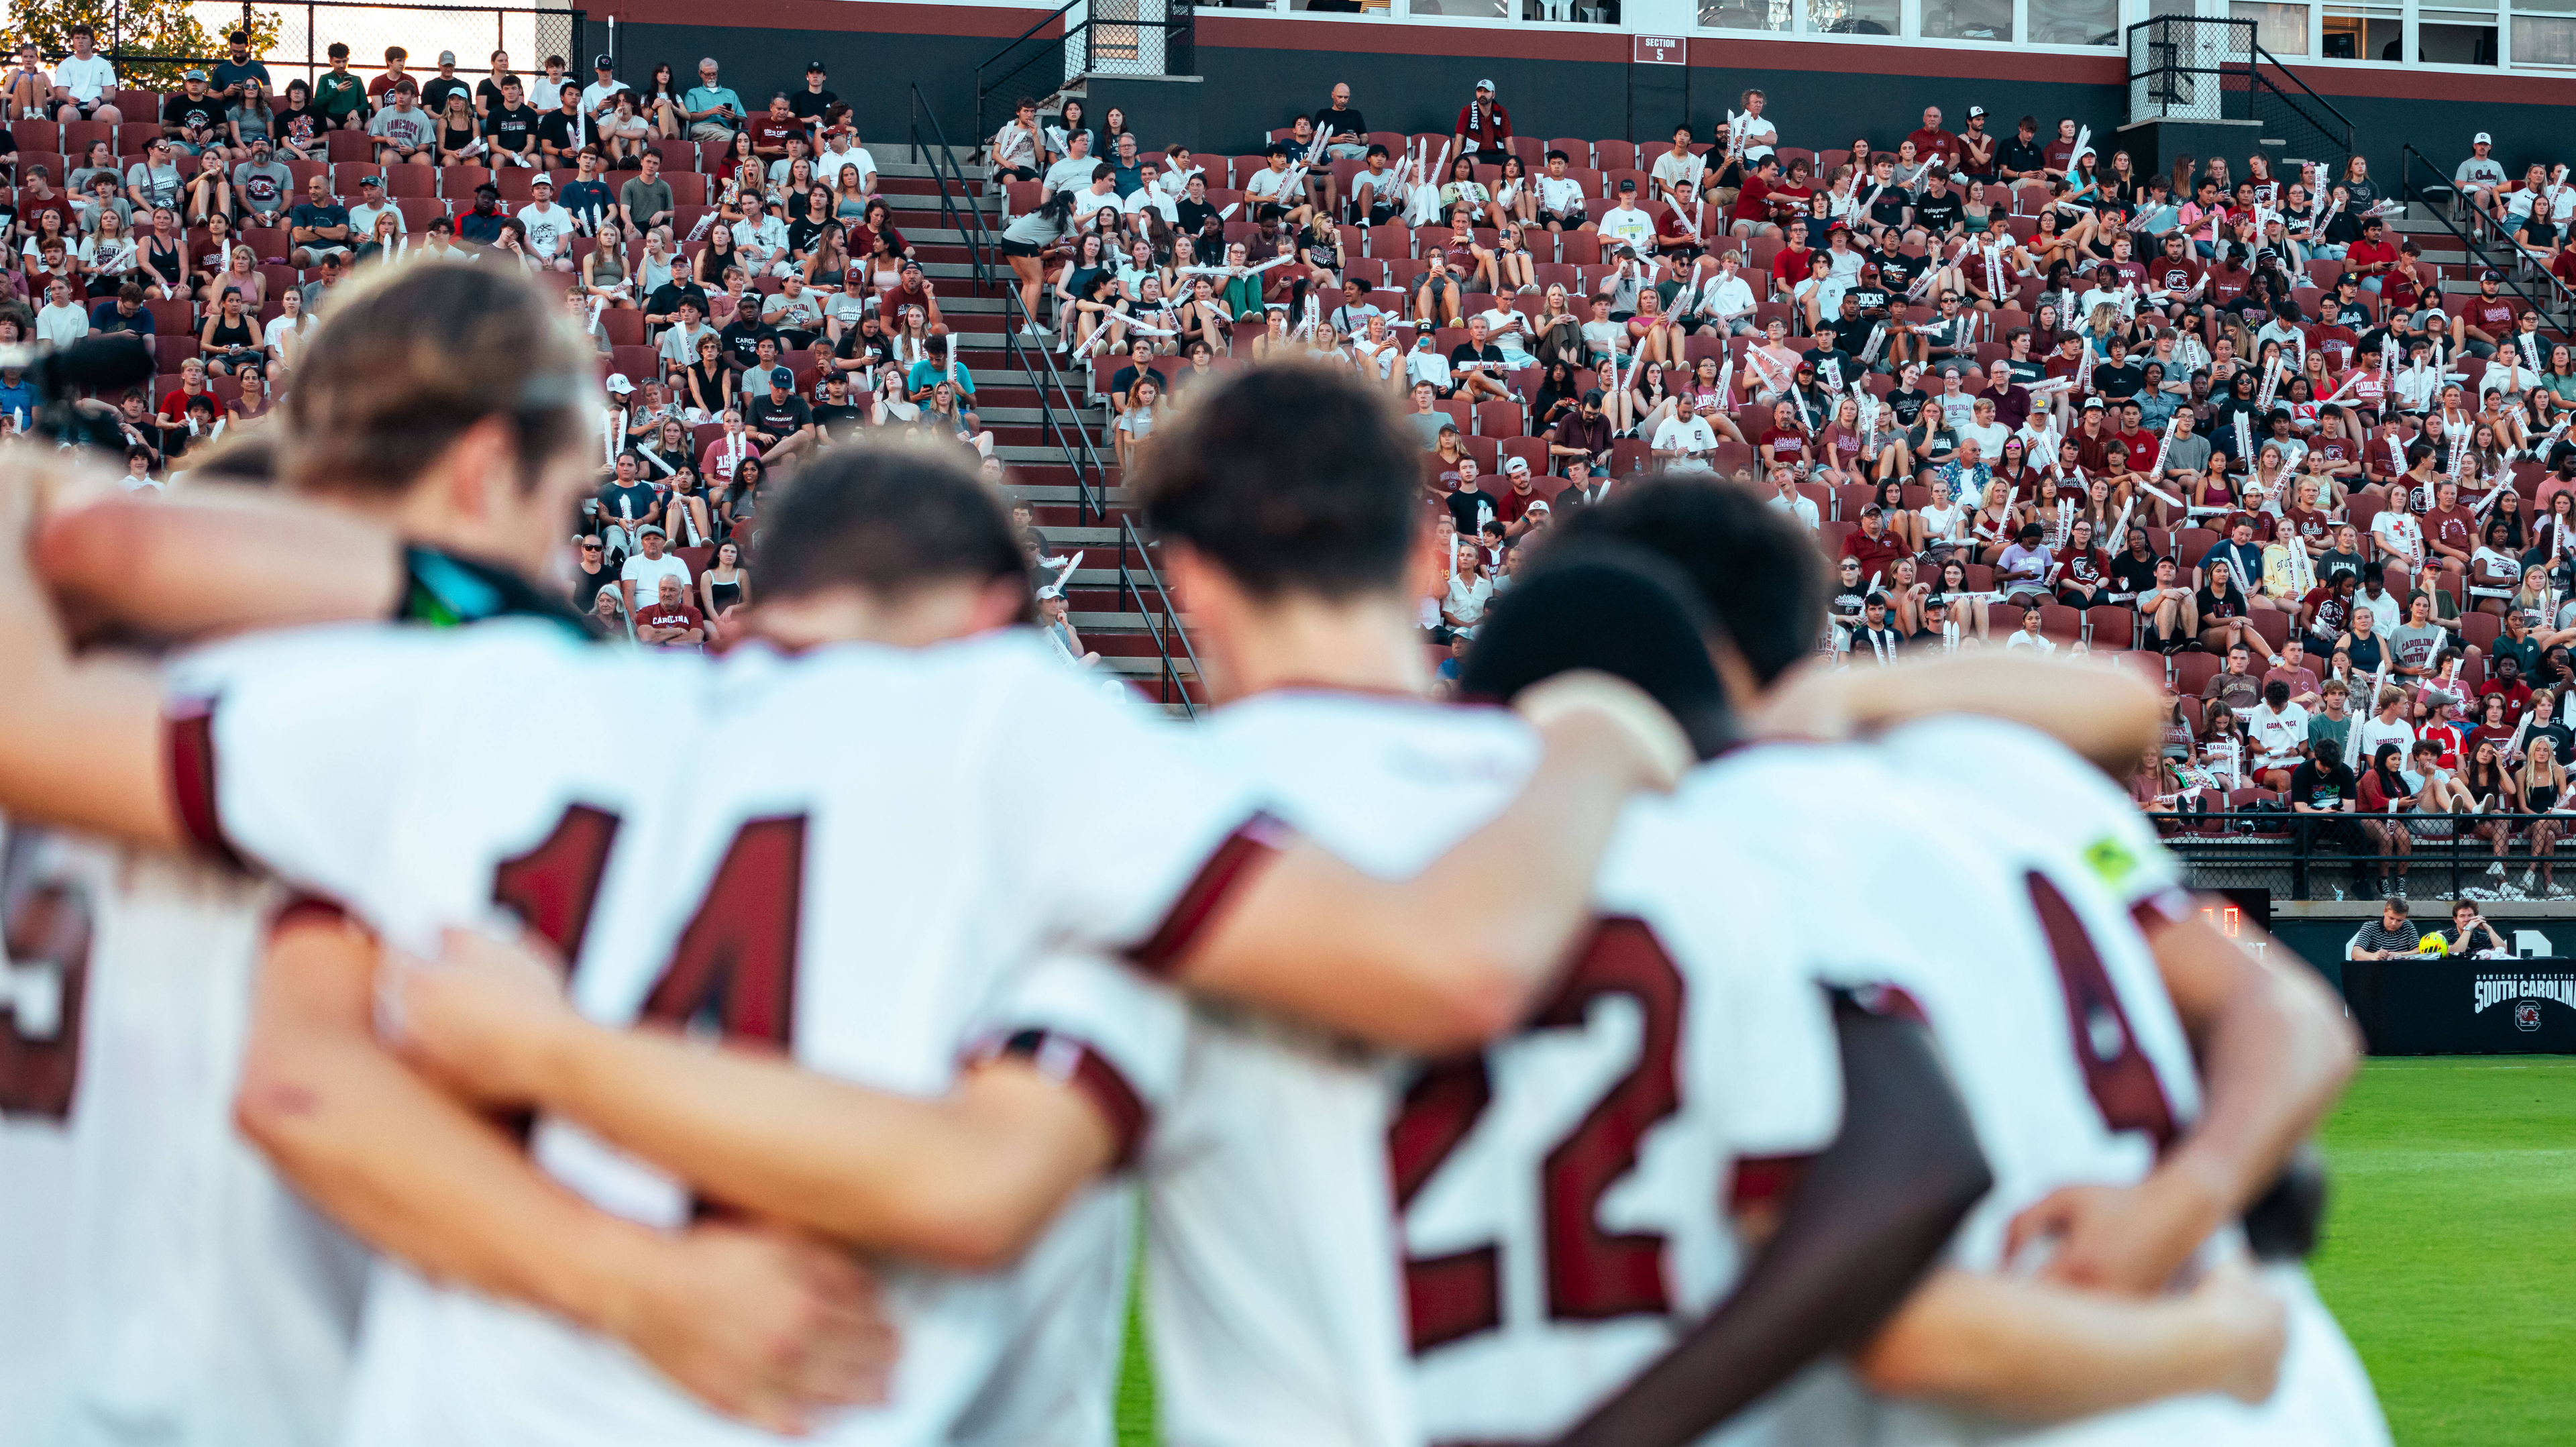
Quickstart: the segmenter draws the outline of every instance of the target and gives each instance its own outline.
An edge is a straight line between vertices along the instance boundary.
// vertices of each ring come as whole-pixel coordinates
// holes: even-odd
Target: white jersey
[[[1386,1144],[1395,1080],[1383,1058],[1281,1026],[1202,1006],[1194,1011],[1181,1088],[1169,1116],[1147,1140],[1147,1275],[1163,1434],[1172,1447],[1401,1447],[1414,1441]],[[1205,727],[1228,758],[1260,783],[1285,822],[1373,875],[1409,877],[1500,811],[1537,759],[1533,734],[1502,710],[1444,708],[1411,698],[1291,689],[1262,695],[1222,708]]]
[[[1060,1211],[1037,1242],[1011,1267],[1010,1334],[997,1360],[1007,1364],[959,1416],[952,1440],[959,1447],[1105,1447],[1114,1440],[1113,1396],[1134,1252],[1136,1147],[1161,1132],[1181,1073],[1186,1012],[1179,995],[1096,957],[1054,957],[1042,964],[993,1017],[990,1037],[1019,1040],[1039,1067],[1090,1091],[1130,1145],[1112,1177],[1089,1185]]]
[[[247,1037],[256,963],[274,892],[225,869],[159,856],[126,857],[28,834],[23,843],[70,867],[53,877],[86,894],[93,924],[86,961],[16,960],[10,968],[14,1010],[0,1027],[0,1059],[21,1067],[50,1052],[51,1072],[1,1067],[0,1108],[54,1116],[59,1124],[13,1123],[0,1137],[11,1229],[0,1236],[10,1335],[31,1328],[44,1340],[12,1344],[0,1364],[11,1421],[47,1447],[225,1447],[243,1441],[321,1447],[337,1436],[365,1266],[361,1249],[314,1213],[233,1129],[231,1105]],[[19,1368],[40,1363],[45,1375],[37,1392]]]
[[[1746,948],[1746,921],[1830,912],[1840,890],[1828,868],[1835,832],[1814,827],[1775,779],[1776,750],[1748,750],[1697,769],[1671,799],[1640,800],[1623,819],[1597,876],[1597,935],[1529,1027],[1471,1060],[1433,1068],[1415,1080],[1395,1132],[1394,1179],[1405,1213],[1417,1409],[1431,1443],[1543,1441],[1575,1425],[1655,1362],[1732,1290],[1744,1263],[1727,1205],[1761,1198],[1775,1159],[1805,1157],[1828,1146],[1841,1121],[1841,1078],[1828,1000],[1817,982],[1827,962],[1793,929]]]
[[[1953,1237],[1948,1264],[1989,1274],[2011,1268],[2001,1254],[2008,1221],[2052,1191],[2071,1184],[2129,1185],[2147,1176],[2164,1144],[2198,1118],[2199,1084],[2189,1044],[2135,915],[2143,907],[2178,907],[2179,871],[2135,806],[2101,773],[2042,735],[1991,719],[1941,718],[1892,729],[1873,748],[1812,751],[1845,793],[1851,877],[1889,881],[1891,908],[1838,924],[1893,932],[1882,981],[1928,1021],[1966,1103],[1996,1182]],[[2180,1399],[2033,1432],[1914,1405],[1863,1403],[1846,1379],[1809,1384],[1789,1410],[1789,1440],[1925,1447],[2004,1442],[2080,1447],[2149,1442],[2215,1444],[2384,1442],[2387,1437],[2356,1359],[2296,1268],[2269,1268],[2267,1276],[2291,1306],[2291,1340],[2280,1391],[2261,1409],[2216,1396]],[[2212,1253],[2242,1251],[2232,1227],[2210,1243]]]
[[[349,906],[395,944],[421,950],[438,927],[512,908],[571,961],[570,999],[596,1021],[691,1023],[786,1046],[803,1066],[881,1089],[934,1096],[950,1088],[963,1054],[1051,947],[1124,951],[1149,967],[1176,958],[1250,854],[1250,798],[1185,735],[1063,673],[1023,629],[917,651],[845,644],[786,659],[758,647],[719,660],[591,651],[551,626],[498,622],[447,634],[358,625],[249,639],[202,655],[195,680],[216,702],[176,721],[185,813],[204,837]],[[388,1269],[371,1295],[347,1438],[369,1446],[584,1443],[742,1443],[774,1440],[700,1409],[616,1345],[540,1315]],[[905,1344],[888,1407],[839,1416],[815,1440],[857,1444],[942,1442],[1004,1363],[1016,1310],[1010,1278],[893,1271],[886,1304]],[[685,1186],[560,1121],[540,1120],[532,1144],[539,1163],[602,1208],[658,1226],[684,1224],[694,1205]],[[1033,805],[1059,786],[1050,768],[1075,757],[1122,781],[1068,842],[1034,826]]]

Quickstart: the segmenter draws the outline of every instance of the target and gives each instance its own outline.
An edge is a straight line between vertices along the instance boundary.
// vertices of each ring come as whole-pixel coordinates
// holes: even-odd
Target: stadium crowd
[[[1426,640],[1462,655],[1524,539],[1639,470],[1696,471],[1765,493],[1843,563],[1825,652],[1864,666],[1928,647],[2115,655],[2173,690],[2170,735],[2136,790],[2157,811],[2546,811],[2562,794],[2576,574],[2563,533],[2576,503],[2576,357],[2485,261],[2428,263],[2362,156],[2292,167],[2215,157],[2149,176],[2071,121],[1927,110],[1908,136],[1797,147],[1758,90],[1710,137],[1681,124],[1663,144],[1522,136],[1487,84],[1438,132],[1372,130],[1345,84],[1239,155],[1199,155],[1134,134],[1119,111],[1023,103],[985,146],[1020,333],[1058,348],[1108,406],[1108,452],[1131,464],[1200,378],[1275,354],[1323,360],[1383,383],[1417,431],[1453,574],[1422,606]],[[158,487],[191,445],[266,418],[292,383],[297,352],[355,264],[462,253],[519,264],[553,285],[598,346],[614,415],[575,601],[644,642],[698,645],[749,589],[738,538],[773,473],[877,426],[952,436],[1003,478],[962,346],[820,61],[796,89],[745,102],[709,56],[684,89],[667,62],[632,84],[601,54],[584,83],[558,55],[524,78],[499,51],[471,78],[450,51],[416,74],[400,47],[363,78],[336,44],[328,71],[278,87],[238,33],[227,58],[164,94],[125,89],[79,29],[53,65],[28,45],[4,82],[14,179],[0,348],[126,331],[153,348],[161,381],[114,400],[132,486]],[[2561,239],[2576,197],[2547,157],[2512,178],[2481,133],[2457,173],[2461,214],[2544,289],[2576,273]],[[2551,892],[2555,827],[2485,822],[2481,838],[2534,856],[2525,886]],[[2353,847],[2399,857],[2431,824],[2335,823]],[[0,428],[23,429],[36,401],[22,369],[0,367]]]
[[[2391,224],[2405,212],[2357,156],[2282,168],[2263,154],[2146,174],[2068,119],[1998,121],[1973,104],[1955,133],[1937,108],[1894,142],[1790,146],[1763,92],[1747,91],[1714,136],[1677,124],[1666,144],[1520,136],[1489,85],[1480,84],[1446,134],[1372,130],[1345,85],[1241,155],[1203,156],[1134,136],[1119,117],[1023,105],[987,146],[1012,215],[1001,242],[1032,320],[1051,298],[1054,343],[1088,363],[1121,426],[1229,358],[1302,355],[1383,383],[1421,432],[1426,496],[1454,531],[1454,576],[1424,604],[1427,637],[1463,650],[1525,537],[1639,470],[1702,471],[1765,494],[1842,564],[1827,649],[1841,662],[1886,663],[1912,649],[1980,647],[2114,655],[2173,691],[2170,737],[2135,785],[2142,808],[2546,812],[2559,801],[2576,613],[2565,528],[2576,503],[2576,444],[2565,438],[2576,358],[2482,258],[2436,264]],[[2512,181],[2481,132],[2457,172],[2460,213],[2549,296],[2572,272],[2560,239],[2576,208],[2563,168],[2537,162]],[[2528,845],[2527,887],[2551,894],[2555,823],[2472,826],[2499,854]],[[2305,837],[2400,856],[2430,823],[2336,821]]]

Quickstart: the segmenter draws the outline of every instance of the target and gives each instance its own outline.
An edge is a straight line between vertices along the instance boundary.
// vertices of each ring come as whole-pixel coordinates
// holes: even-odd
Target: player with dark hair
[[[703,1021],[881,1089],[934,1089],[954,1078],[973,1038],[1059,977],[1028,962],[1055,945],[1120,952],[1187,987],[1421,1049],[1474,1040],[1514,1018],[1582,923],[1590,866],[1629,787],[1676,766],[1670,724],[1607,683],[1561,692],[1539,734],[1551,747],[1511,804],[1409,880],[1381,883],[1312,842],[1270,834],[1241,775],[1061,671],[1023,630],[1029,584],[999,505],[969,472],[925,454],[859,450],[813,463],[768,515],[777,550],[752,630],[799,655],[756,649],[718,664],[578,649],[554,631],[501,621],[442,635],[361,627],[251,639],[190,660],[211,707],[177,713],[156,745],[153,701],[64,658],[58,634],[33,630],[0,731],[12,741],[0,801],[167,847],[188,838],[344,900],[399,945],[429,950],[440,929],[503,904],[572,965],[575,998],[606,1023]],[[404,1274],[385,1280],[350,1431],[373,1441],[452,1441],[464,1420],[568,1423],[605,1441],[723,1435],[731,1430],[583,1332]],[[845,1123],[767,1107],[818,1077],[766,1061],[740,1091],[688,1085],[754,1062],[688,1049],[611,1096],[659,1106],[649,1120],[577,1118],[644,1159],[685,1142],[683,1178],[708,1195],[864,1238],[870,1198],[813,1190]],[[904,1293],[893,1312],[908,1337],[887,1430],[944,1433],[1004,1362],[1020,1310],[994,1288],[933,1278]],[[1134,1138],[1136,1093],[1111,1064],[1121,1012],[1096,1009],[1087,1036],[1059,1028],[994,1062],[968,1112],[1031,1090],[1092,1120],[1058,1142],[1106,1167]],[[905,1170],[904,1180],[980,1203],[913,1217],[945,1264],[995,1264],[997,1220],[1031,1158],[1007,1151],[969,1157],[981,1171]],[[687,1187],[577,1145],[568,1111],[538,1123],[537,1154],[566,1186],[648,1221],[686,1220]],[[1015,825],[1046,761],[1066,746],[1142,784],[1087,817],[1083,849],[1047,849]],[[241,1109],[263,1134],[350,1108],[253,1071]],[[604,754],[593,722],[600,706],[654,711],[663,728]],[[775,1427],[800,1422],[812,1401],[788,1384],[733,1409]],[[1453,927],[1500,875],[1515,900],[1484,928]],[[478,1099],[499,1095],[497,1053],[452,1079]],[[102,787],[73,791],[44,781],[73,757]],[[44,617],[28,577],[8,566],[0,589]],[[321,1161],[317,1196],[351,1198]],[[849,749],[902,767],[844,769]],[[430,993],[405,1008],[434,1018]]]
[[[1899,802],[1933,801],[1932,837],[1976,837],[1999,861],[2034,860],[2025,882],[1999,881],[1979,928],[1951,932],[1915,919],[1914,937],[1968,946],[1908,951],[1893,978],[1928,1008],[1991,1150],[2001,1141],[1997,1191],[1966,1230],[1956,1269],[1941,1272],[1857,1359],[1870,1386],[1977,1415],[2071,1418],[2166,1396],[2151,1375],[2087,1379],[2080,1371],[2095,1302],[2067,1297],[2063,1330],[2034,1330],[2043,1313],[2017,1309],[2013,1337],[1977,1337],[1960,1326],[2027,1285],[1985,1278],[2006,1244],[2054,1243],[2045,1282],[2143,1295],[2161,1290],[2214,1235],[2222,1257],[2237,1220],[2284,1188],[2293,1151],[2349,1076],[2355,1049],[2338,1007],[2303,970],[2257,958],[2200,920],[2155,841],[2107,780],[2028,731],[1952,717],[1890,730],[1875,748],[1836,759],[1806,809],[1863,780],[1873,841],[1897,835]],[[1866,699],[1885,680],[1788,680],[1784,672],[1824,626],[1821,607],[1784,612],[1772,600],[1801,597],[1814,552],[1785,517],[1732,490],[1677,481],[1641,482],[1560,526],[1555,547],[1614,540],[1667,557],[1696,581],[1716,619],[1711,641],[1737,706],[1866,729],[1894,721]],[[2263,1435],[2320,1430],[2331,1440],[2385,1440],[2361,1367],[2300,1273],[2282,1266],[2265,1283],[2290,1309],[2293,1376],[2255,1410],[2209,1400],[2151,1405],[2111,1417],[2104,1429]],[[2017,997],[2041,1020],[2051,1008],[2090,1024],[2106,1004],[2118,1020],[2119,1049],[2079,1033],[2071,1113],[2041,1108],[2054,1087],[2029,1072],[2039,1035],[1996,1029]],[[2000,661],[1951,665],[1951,678],[1992,688],[2089,690],[2120,686],[2098,671],[2024,668]],[[2016,996],[1998,929],[2035,911],[2045,929],[2033,957],[2055,961]],[[2143,744],[2113,728],[2069,739],[2098,766],[2126,769]],[[2052,802],[2043,812],[2004,808],[1988,785],[2005,771]],[[1943,889],[1971,898],[1977,871],[1945,871]],[[1907,1432],[1956,1430],[1937,1413],[1902,1421]],[[2157,1147],[2149,1171],[2130,1153],[2141,1136]]]

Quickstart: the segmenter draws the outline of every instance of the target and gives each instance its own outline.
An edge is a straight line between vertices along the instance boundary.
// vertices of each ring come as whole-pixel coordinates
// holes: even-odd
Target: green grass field
[[[2576,1443],[2576,1057],[2378,1059],[2367,1063],[2323,1133],[2334,1181],[2326,1245],[2313,1265],[2320,1288],[2370,1369],[2400,1447],[2514,1447]],[[1119,1447],[1155,1447],[1154,1412],[1142,1317],[1132,1305],[1118,1396]]]
[[[2329,1122],[2323,1138],[2335,1181],[2325,1246],[2313,1266],[2321,1290],[2365,1361],[2402,1447],[2576,1443],[2576,1060],[2564,1056],[2370,1060]]]

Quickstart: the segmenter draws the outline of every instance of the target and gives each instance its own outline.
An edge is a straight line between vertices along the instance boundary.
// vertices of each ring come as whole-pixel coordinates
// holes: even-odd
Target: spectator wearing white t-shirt
[[[1600,220],[1598,230],[1606,250],[1613,243],[1625,245],[1642,257],[1651,257],[1655,251],[1655,226],[1650,216],[1636,205],[1636,187],[1633,180],[1621,180],[1616,204]]]
[[[573,214],[555,202],[555,187],[550,177],[541,172],[532,181],[533,200],[515,214],[525,231],[529,253],[545,266],[560,271],[572,270],[570,241],[577,229]],[[739,223],[736,229],[737,242],[742,241]]]
[[[1705,417],[1697,415],[1695,395],[1687,390],[1673,394],[1675,411],[1658,426],[1651,443],[1653,453],[1669,471],[1707,472],[1713,470],[1710,460],[1718,445],[1717,436]]]
[[[2244,714],[2244,722],[2253,748],[2249,772],[2259,786],[2281,792],[2288,791],[2290,772],[2298,766],[2306,740],[2309,715],[2304,708],[2291,701],[2288,683],[2275,679],[2264,686],[2262,702]]]
[[[51,348],[67,347],[87,336],[91,329],[88,311],[76,301],[69,281],[55,279],[47,287],[48,304],[36,314],[36,338],[41,345]]]
[[[107,103],[106,97],[119,86],[113,64],[104,56],[96,53],[94,31],[86,24],[73,27],[69,35],[70,52],[54,67],[51,97],[56,104],[56,119],[66,124],[85,119],[115,124],[124,119],[116,106]]]
[[[666,576],[679,579],[684,595],[692,581],[686,563],[664,551],[666,536],[661,526],[648,523],[638,530],[639,552],[627,558],[621,568],[620,581],[630,612],[639,598],[649,603],[658,596],[660,580]]]
[[[2002,457],[2004,444],[2010,438],[2011,430],[1995,419],[1995,402],[1990,398],[1979,394],[1972,406],[1971,419],[1967,424],[1954,427],[1957,437],[1963,441],[1973,438],[1979,445],[1979,456],[1997,458]]]

